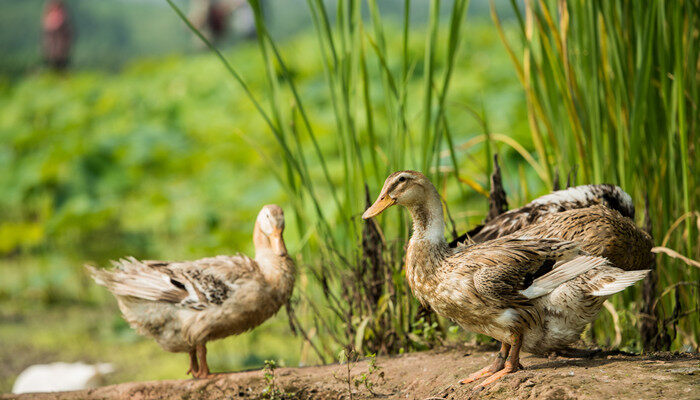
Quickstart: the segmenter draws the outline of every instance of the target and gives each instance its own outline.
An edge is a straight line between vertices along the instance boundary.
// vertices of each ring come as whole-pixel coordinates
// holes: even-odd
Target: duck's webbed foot
[[[503,368],[499,371],[495,373],[490,375],[487,379],[482,382],[473,389],[475,391],[481,391],[487,386],[495,382],[508,374],[516,372],[524,367],[518,362],[514,363],[507,359]]]
[[[472,390],[476,391],[481,391],[487,386],[497,381],[508,374],[516,372],[523,368],[519,361],[519,354],[522,343],[522,334],[513,335],[513,344],[509,346],[508,358],[501,369],[495,373],[489,374],[491,375]],[[503,351],[504,347],[503,345],[500,351]]]
[[[510,345],[505,343],[501,343],[501,348],[498,353],[495,360],[489,365],[471,374],[466,378],[460,381],[460,384],[467,384],[475,381],[485,377],[488,377],[503,369],[505,365],[508,354],[511,347]]]

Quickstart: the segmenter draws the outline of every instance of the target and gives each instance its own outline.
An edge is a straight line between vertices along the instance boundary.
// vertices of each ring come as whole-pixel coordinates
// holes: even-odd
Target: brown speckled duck
[[[626,271],[612,266],[605,258],[587,255],[575,242],[559,239],[527,237],[516,233],[481,243],[464,246],[450,247],[444,237],[444,225],[442,205],[436,189],[424,175],[415,171],[401,171],[388,176],[378,198],[362,215],[366,219],[375,216],[396,203],[407,208],[413,220],[413,232],[406,252],[406,276],[413,293],[423,304],[428,305],[439,314],[454,321],[467,330],[491,336],[503,343],[498,358],[490,365],[466,378],[462,383],[468,383],[483,377],[489,377],[476,388],[481,388],[520,368],[519,355],[521,349],[533,353],[545,353],[568,345],[578,339],[585,325],[593,320],[607,297],[626,288],[645,276],[648,271]]]
[[[653,242],[650,236],[636,225],[630,218],[625,217],[616,210],[600,204],[585,208],[574,209],[548,215],[542,218],[538,223],[527,226],[520,230],[516,231],[517,235],[536,237],[545,237],[576,241],[580,248],[589,254],[607,258],[614,266],[627,271],[641,270],[651,268],[654,261],[654,256],[652,252]]]
[[[557,191],[540,197],[520,208],[508,211],[488,220],[450,243],[453,247],[459,244],[481,242],[514,233],[530,237],[542,237],[576,241],[580,248],[588,254],[607,258],[614,266],[627,271],[640,270],[654,267],[653,242],[650,236],[633,223],[635,211],[631,197],[619,187],[608,184],[579,186]],[[557,354],[568,356],[590,355],[590,351],[571,349],[556,349]]]
[[[283,239],[284,217],[282,209],[274,204],[262,207],[256,221],[253,236],[256,257],[252,259],[244,255],[222,256],[179,262],[141,261],[131,258],[114,263],[116,268],[109,270],[101,270],[86,266],[94,280],[116,296],[120,309],[128,323],[141,334],[152,337],[167,351],[189,353],[190,359],[189,373],[198,378],[207,378],[210,374],[206,357],[206,342],[245,332],[259,325],[272,316],[288,301],[293,289],[295,278],[295,265],[289,256]]]
[[[615,266],[627,271],[647,269],[653,266],[654,258],[652,251],[653,243],[651,237],[633,223],[634,207],[630,196],[619,187],[607,184],[580,186],[554,192],[536,199],[521,208],[508,211],[488,221],[450,243],[454,247],[459,243],[482,242],[515,233],[525,236],[553,238],[576,241],[582,250],[589,254],[606,258]]]

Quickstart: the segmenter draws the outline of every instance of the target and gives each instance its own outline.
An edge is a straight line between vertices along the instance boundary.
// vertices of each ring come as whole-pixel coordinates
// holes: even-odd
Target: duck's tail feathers
[[[519,292],[525,297],[532,299],[543,296],[551,292],[559,286],[593,268],[608,264],[608,260],[602,257],[588,256],[579,256],[558,266],[555,265],[554,269],[546,274],[534,280],[530,286]]]
[[[613,276],[613,280],[603,284],[590,294],[594,296],[602,297],[611,295],[621,291],[638,281],[645,278],[650,271],[651,270],[638,270],[636,271],[627,271],[618,273]]]
[[[96,283],[107,288],[112,293],[119,296],[129,296],[154,301],[160,301],[179,302],[187,294],[187,290],[182,290],[174,286],[170,281],[169,277],[150,268],[143,263],[131,257],[113,263],[117,267],[111,270],[99,269],[87,264],[85,267]]]
[[[108,271],[96,268],[94,266],[87,264],[83,265],[88,272],[88,273],[98,285],[108,287],[109,277],[109,273]]]

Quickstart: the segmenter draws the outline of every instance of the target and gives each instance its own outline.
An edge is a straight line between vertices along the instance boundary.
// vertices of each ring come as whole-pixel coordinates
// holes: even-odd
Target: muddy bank
[[[351,399],[350,390],[354,399],[378,398],[391,399],[463,399],[471,397],[492,399],[700,399],[700,355],[660,353],[637,356],[631,355],[601,355],[591,358],[544,358],[525,355],[522,362],[526,369],[504,378],[476,396],[472,396],[471,385],[461,386],[458,381],[491,361],[494,353],[488,350],[459,347],[391,357],[379,357],[376,361],[377,370],[372,371],[367,360],[356,363],[348,373],[346,364],[297,368],[279,368],[274,371],[274,385],[261,370],[222,374],[206,380],[180,380],[124,383],[85,391],[16,396],[0,394],[0,399],[135,399],[139,400],[168,398],[188,400],[207,399],[258,399],[271,397],[293,399]]]

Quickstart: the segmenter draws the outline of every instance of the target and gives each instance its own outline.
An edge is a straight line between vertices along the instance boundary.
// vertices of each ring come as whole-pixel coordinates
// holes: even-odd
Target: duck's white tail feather
[[[591,293],[594,296],[608,296],[621,291],[638,281],[645,278],[650,271],[651,270],[640,270],[636,271],[627,271],[618,273],[614,275],[614,280],[610,282],[605,283],[596,290]]]
[[[85,266],[97,284],[104,286],[111,292],[116,295],[123,296],[129,296],[154,301],[165,301],[178,302],[184,297],[179,291],[170,281],[168,276],[150,268],[136,259],[131,258],[127,260],[121,260],[116,264],[118,268],[107,270],[98,269],[88,265]]]
[[[564,283],[591,269],[599,266],[608,264],[608,260],[602,257],[588,256],[580,256],[559,265],[555,265],[552,271],[534,280],[530,286],[519,292],[524,296],[531,299],[543,296],[549,293]]]

